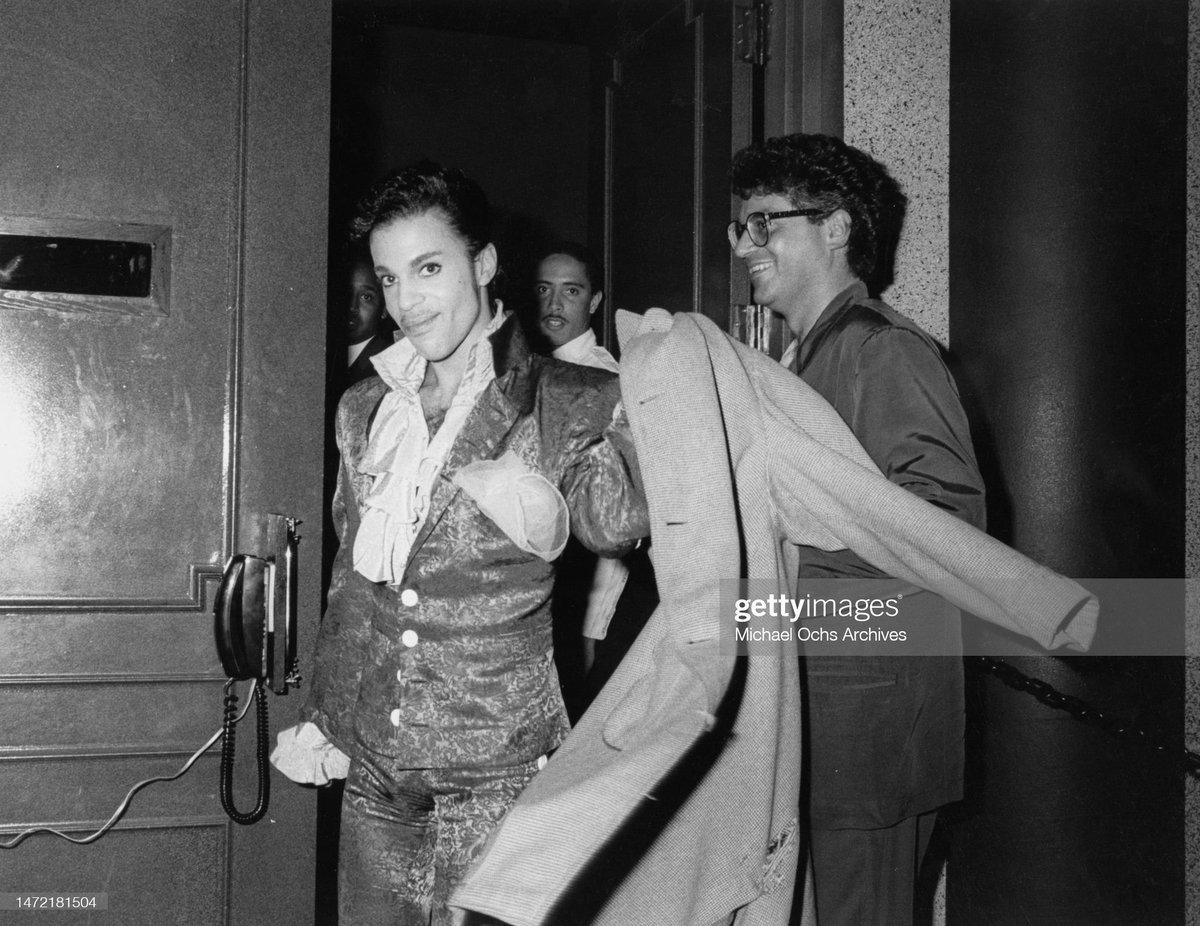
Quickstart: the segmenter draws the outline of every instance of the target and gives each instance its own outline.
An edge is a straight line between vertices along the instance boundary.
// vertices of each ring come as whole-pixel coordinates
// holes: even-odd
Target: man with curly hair
[[[732,247],[749,271],[755,301],[782,316],[795,339],[782,361],[831,403],[888,479],[977,527],[984,524],[984,491],[958,392],[935,341],[917,325],[875,297],[890,280],[891,260],[907,201],[894,177],[873,157],[831,136],[794,134],[749,147],[735,155],[730,173],[733,190],[743,200],[739,216],[727,229]],[[939,807],[962,797],[964,702],[959,611],[932,594],[904,586],[850,552],[801,547],[799,579],[839,579],[839,596],[853,598],[871,582],[869,596],[903,593],[905,620],[921,622],[947,644],[941,656],[860,656],[808,655],[805,661],[810,802],[808,807],[816,905],[821,926],[905,926],[912,923],[915,881]]]

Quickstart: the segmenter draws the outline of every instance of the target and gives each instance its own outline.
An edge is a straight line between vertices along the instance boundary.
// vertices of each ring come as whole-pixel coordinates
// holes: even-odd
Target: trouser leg
[[[451,926],[453,921],[447,905],[451,895],[482,848],[488,836],[538,770],[535,762],[520,766],[494,769],[444,770],[437,772],[436,797],[437,832],[434,850],[433,926]]]
[[[935,811],[906,819],[890,827],[875,829],[812,830],[811,851],[817,919],[820,926],[913,926],[914,891],[920,864],[929,843],[936,817]]]
[[[371,761],[355,761],[349,773],[343,806],[339,870],[339,926],[449,926],[453,922],[446,903],[490,833],[537,771],[536,761],[511,768],[398,770],[386,769]]]
[[[374,763],[355,761],[350,768],[343,803],[338,871],[339,885],[339,926],[429,926],[433,892],[433,861],[436,836],[433,792],[421,771],[410,770],[388,774]]]

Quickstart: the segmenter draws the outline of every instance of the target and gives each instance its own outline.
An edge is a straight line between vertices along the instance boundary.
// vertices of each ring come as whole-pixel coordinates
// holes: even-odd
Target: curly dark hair
[[[849,268],[862,281],[879,284],[891,276],[891,264],[908,200],[886,168],[871,156],[833,136],[799,133],[769,139],[736,153],[729,174],[733,191],[744,200],[756,195],[784,195],[795,208],[820,208],[827,214],[842,208],[851,218],[851,230],[846,252]]]
[[[594,293],[602,291],[604,286],[603,266],[596,254],[584,245],[574,241],[560,240],[541,248],[537,262],[538,265],[547,258],[553,255],[562,254],[572,258],[582,264],[588,279],[588,283]]]
[[[351,242],[364,242],[373,230],[396,219],[417,216],[433,210],[441,212],[466,244],[472,259],[491,241],[492,209],[485,194],[477,184],[456,168],[447,168],[427,159],[392,173],[371,187],[358,203],[350,227]]]

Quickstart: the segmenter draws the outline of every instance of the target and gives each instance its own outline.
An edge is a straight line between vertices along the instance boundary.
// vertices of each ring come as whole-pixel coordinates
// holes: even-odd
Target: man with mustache
[[[537,303],[539,331],[551,348],[553,356],[558,359],[617,372],[618,366],[611,353],[599,345],[591,326],[591,318],[603,302],[603,275],[599,261],[589,249],[575,242],[563,241],[548,248],[538,264],[534,285],[534,292]]]
[[[558,625],[557,654],[568,707],[578,717],[614,670],[645,622],[657,599],[652,570],[644,547],[624,560],[596,557],[575,543],[568,545],[555,594],[556,621]],[[590,321],[604,301],[602,263],[589,248],[579,243],[563,240],[546,247],[538,263],[534,281],[534,292],[538,313],[538,329],[556,359],[617,373],[620,367],[610,352],[598,344]],[[633,569],[629,595],[623,597]]]
[[[341,926],[446,926],[451,920],[446,901],[485,837],[567,734],[568,723],[552,659],[550,598],[557,560],[570,532],[594,552],[620,556],[649,531],[645,500],[634,479],[632,446],[613,375],[532,354],[515,320],[489,292],[499,258],[490,238],[491,209],[481,189],[460,172],[424,161],[382,180],[360,202],[352,230],[368,243],[387,308],[406,338],[373,358],[378,374],[344,393],[335,426],[342,459],[333,515],[341,541],[319,637],[304,724],[283,733],[273,760],[290,778],[316,783],[348,768],[340,837],[339,912]]]

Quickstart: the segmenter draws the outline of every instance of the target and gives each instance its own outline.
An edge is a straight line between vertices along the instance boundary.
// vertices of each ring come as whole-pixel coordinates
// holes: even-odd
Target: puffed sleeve
[[[601,556],[618,557],[630,552],[649,532],[649,518],[629,422],[619,404],[618,382],[614,376],[588,398],[589,414],[578,417],[575,432],[567,443],[567,460],[560,488],[569,508],[571,531],[584,546]],[[582,428],[577,425],[590,419],[594,422],[606,422],[602,427]]]

